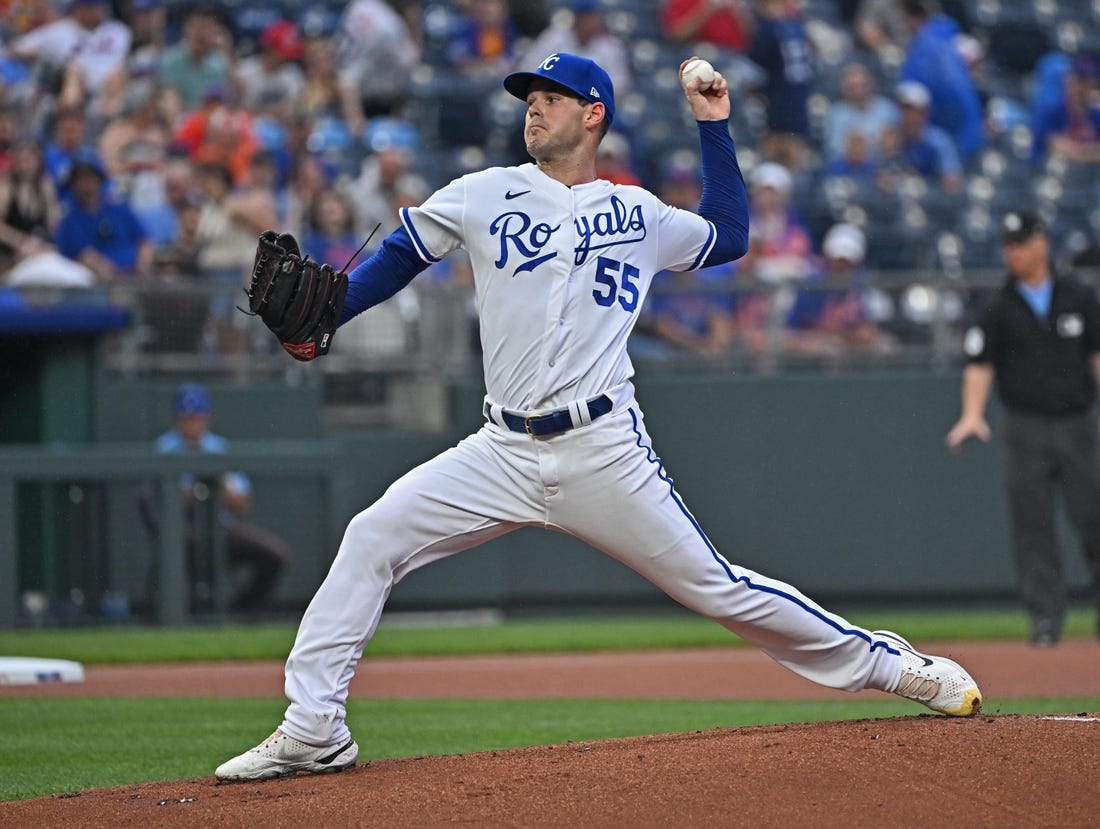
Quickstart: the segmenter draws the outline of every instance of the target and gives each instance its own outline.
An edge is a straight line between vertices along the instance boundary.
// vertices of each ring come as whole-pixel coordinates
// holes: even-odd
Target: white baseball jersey
[[[834,688],[893,690],[900,675],[900,655],[870,633],[819,607],[792,587],[731,563],[712,544],[682,501],[653,446],[634,396],[626,345],[655,272],[699,267],[714,244],[715,228],[702,217],[666,206],[645,190],[596,181],[568,188],[531,164],[471,174],[449,184],[418,207],[402,211],[403,225],[424,262],[433,262],[462,246],[473,264],[484,355],[488,419],[479,431],[397,479],[380,499],[351,519],[329,574],[305,613],[286,667],[286,692],[290,701],[281,730],[293,738],[314,745],[339,744],[350,738],[345,716],[349,684],[364,646],[372,638],[391,588],[413,570],[522,527],[537,526],[572,534],[640,573],[685,606],[719,622],[800,675]],[[541,438],[501,416],[501,408],[529,416],[568,410],[570,427]],[[603,399],[602,414],[587,408],[594,398]]]
[[[105,20],[93,30],[86,30],[74,20],[66,17],[34,29],[18,38],[13,45],[13,51],[20,52],[27,51],[33,53],[52,67],[59,68],[73,61],[80,67],[85,83],[89,89],[96,90],[110,74],[123,66],[129,53],[132,36],[128,26],[117,20]]]
[[[485,381],[488,401],[519,412],[555,409],[626,384],[633,372],[626,346],[655,273],[665,270],[696,269],[710,252],[716,234],[712,225],[698,215],[668,206],[643,188],[616,185],[600,180],[568,188],[532,164],[472,173],[442,188],[419,207],[402,210],[402,221],[423,260],[434,263],[460,246],[468,251],[473,269],[484,356]]]

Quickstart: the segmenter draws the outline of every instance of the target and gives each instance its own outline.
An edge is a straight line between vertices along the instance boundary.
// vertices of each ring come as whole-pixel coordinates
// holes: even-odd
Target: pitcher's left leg
[[[651,445],[639,415],[630,409],[598,433],[594,424],[582,457],[591,459],[588,470],[579,459],[563,466],[571,475],[552,513],[554,521],[640,573],[685,606],[722,624],[791,670],[821,685],[851,691],[871,688],[900,693],[950,714],[971,708],[978,688],[963,670],[948,660],[936,658],[936,675],[961,673],[974,692],[964,701],[953,697],[939,707],[942,695],[924,683],[936,677],[905,679],[933,659],[917,653],[900,636],[872,633],[821,607],[790,585],[730,563],[718,552],[679,496]],[[614,516],[607,516],[607,503],[616,504]]]

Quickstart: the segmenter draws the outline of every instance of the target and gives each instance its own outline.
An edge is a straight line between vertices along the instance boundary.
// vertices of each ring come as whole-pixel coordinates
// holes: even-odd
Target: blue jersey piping
[[[718,552],[698,523],[686,507],[675,489],[673,480],[665,473],[661,459],[654,452],[651,446],[645,445],[638,424],[638,416],[634,408],[630,408],[634,434],[638,437],[635,444],[646,452],[648,462],[656,465],[658,477],[669,485],[670,494],[682,513],[690,522],[706,545],[715,561],[722,567],[731,581],[744,583],[749,589],[768,593],[786,599],[845,635],[856,636],[869,642],[871,652],[880,647],[892,654],[900,655],[900,651],[889,646],[886,642],[873,640],[862,631],[845,628],[799,599],[776,588],[754,584],[748,577],[735,575],[729,564]]]

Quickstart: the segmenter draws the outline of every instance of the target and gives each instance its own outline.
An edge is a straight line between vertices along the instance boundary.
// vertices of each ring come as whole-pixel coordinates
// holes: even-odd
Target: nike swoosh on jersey
[[[532,191],[528,190],[525,190],[523,191],[515,192],[507,191],[505,194],[505,199],[510,200],[526,194]]]

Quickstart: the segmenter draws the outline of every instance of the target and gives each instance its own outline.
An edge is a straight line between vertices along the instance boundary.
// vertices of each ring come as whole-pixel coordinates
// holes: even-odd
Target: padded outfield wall
[[[739,564],[791,582],[813,597],[854,599],[1010,596],[1013,592],[997,444],[969,444],[959,456],[947,452],[942,440],[958,411],[959,373],[910,372],[668,378],[640,377],[639,394],[651,433],[679,492],[719,550]],[[290,610],[304,606],[326,571],[347,519],[374,499],[403,471],[455,442],[480,424],[481,387],[473,383],[452,390],[453,428],[444,433],[323,433],[316,389],[213,387],[217,430],[231,438],[318,440],[337,445],[329,487],[335,502],[322,520],[317,486],[267,470],[257,480],[256,521],[286,536],[296,555],[276,594],[280,605]],[[627,605],[667,602],[652,586],[620,565],[568,536],[529,528],[413,573],[393,590],[391,609],[427,609],[495,606],[518,609],[566,604]],[[110,381],[99,390],[95,431],[98,441],[149,441],[168,418],[172,384]],[[104,534],[109,540],[96,586],[126,590],[139,604],[146,585],[151,543],[135,519],[131,484],[112,485]],[[1066,536],[1064,550],[1070,581],[1079,590],[1086,580],[1074,538]]]

